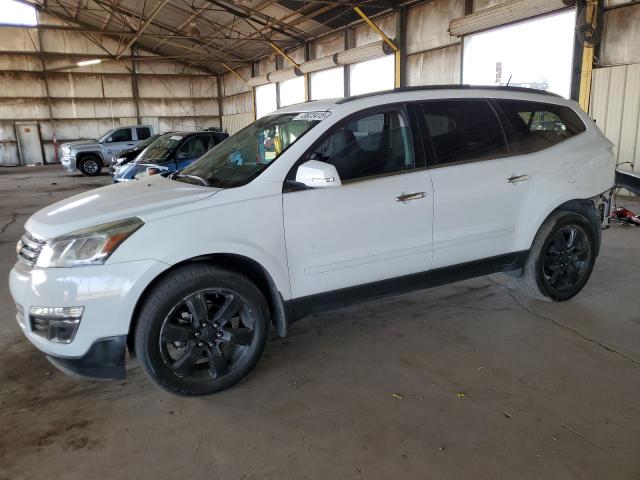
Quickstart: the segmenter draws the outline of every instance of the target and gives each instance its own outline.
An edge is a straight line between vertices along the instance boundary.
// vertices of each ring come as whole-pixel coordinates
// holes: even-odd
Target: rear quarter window
[[[528,153],[542,150],[562,142],[585,131],[586,127],[575,111],[566,106],[536,102],[517,100],[495,99],[498,105],[511,127],[511,131],[509,136],[510,150],[520,153]]]

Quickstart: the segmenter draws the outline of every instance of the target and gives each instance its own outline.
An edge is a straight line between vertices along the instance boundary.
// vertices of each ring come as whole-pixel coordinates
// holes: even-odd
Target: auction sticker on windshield
[[[300,113],[291,120],[295,121],[298,120],[321,121],[325,119],[329,116],[331,112],[325,111],[317,111],[315,112],[304,112]]]
[[[170,137],[171,140],[175,140],[178,141],[182,139],[184,137],[175,135]]]

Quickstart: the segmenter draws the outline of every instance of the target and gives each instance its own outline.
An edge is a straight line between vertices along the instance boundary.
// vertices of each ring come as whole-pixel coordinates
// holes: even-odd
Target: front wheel
[[[196,264],[182,267],[168,274],[149,294],[141,309],[135,333],[135,349],[144,371],[157,385],[174,394],[189,396],[212,394],[230,387],[245,378],[257,363],[265,347],[269,325],[269,311],[265,300],[259,289],[242,275],[205,264]]]
[[[100,159],[93,156],[89,156],[81,160],[78,167],[81,173],[86,176],[96,176],[100,174],[102,167],[102,163]]]
[[[559,301],[568,300],[580,292],[590,277],[595,261],[597,249],[597,238],[592,225],[586,217],[573,212],[559,211],[552,213],[542,226],[534,239],[527,261],[523,269],[521,280],[522,287],[528,294],[542,300]]]

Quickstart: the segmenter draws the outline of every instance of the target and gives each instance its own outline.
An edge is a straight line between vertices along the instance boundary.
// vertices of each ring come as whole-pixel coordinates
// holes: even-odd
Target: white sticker
[[[180,140],[184,137],[181,136],[176,135],[172,136],[171,135],[170,139],[173,140],[179,141]]]
[[[300,120],[321,121],[325,119],[329,116],[331,112],[325,111],[317,111],[313,112],[305,112],[299,113],[295,118],[294,116],[293,121]]]

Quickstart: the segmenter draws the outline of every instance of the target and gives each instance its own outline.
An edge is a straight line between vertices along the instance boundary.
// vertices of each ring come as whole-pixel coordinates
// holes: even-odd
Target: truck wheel
[[[157,385],[171,393],[186,396],[195,396],[212,394],[230,387],[244,379],[256,365],[264,349],[267,340],[270,318],[266,301],[258,288],[241,274],[204,264],[194,264],[181,267],[167,275],[148,295],[141,307],[135,332],[135,351],[144,371]]]
[[[593,225],[588,219],[577,213],[565,211],[559,211],[551,214],[539,230],[534,240],[520,279],[521,286],[530,295],[541,300],[552,301],[563,301],[571,298],[580,292],[590,277],[595,261],[597,249],[597,240]]]
[[[96,176],[100,174],[102,168],[102,164],[101,160],[97,157],[93,156],[87,156],[82,159],[79,164],[79,169],[82,174],[86,176]]]

